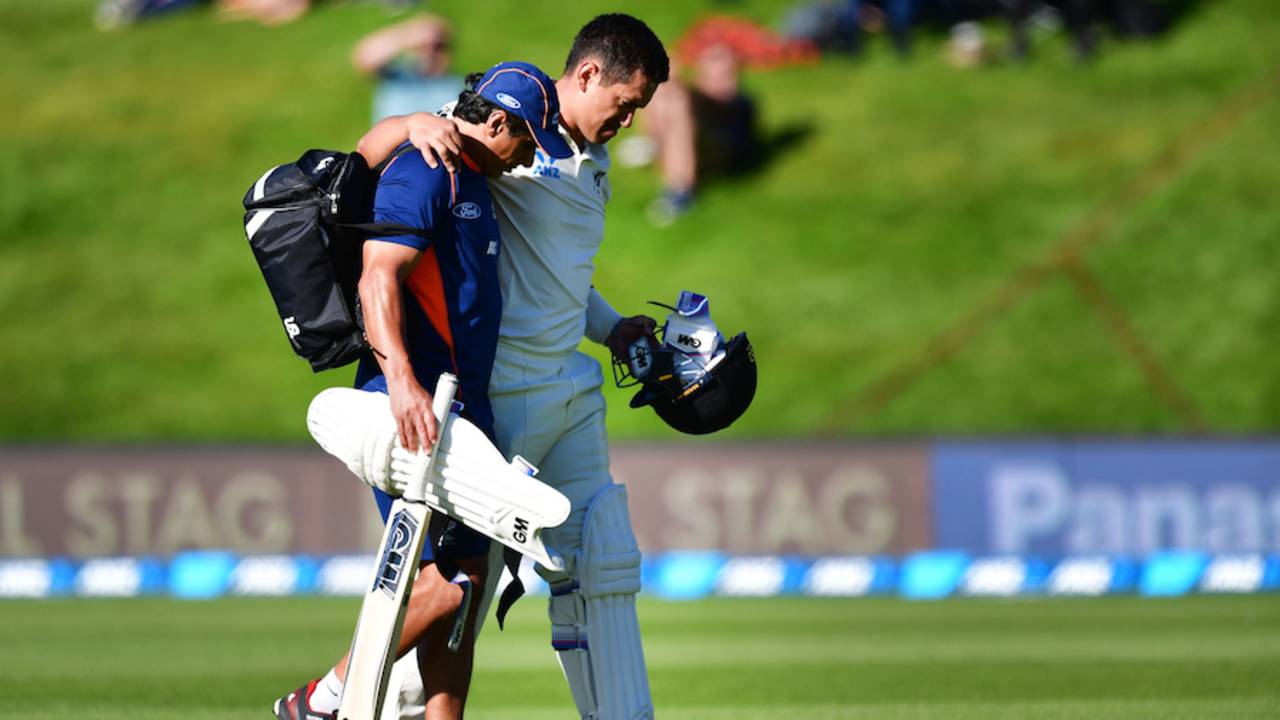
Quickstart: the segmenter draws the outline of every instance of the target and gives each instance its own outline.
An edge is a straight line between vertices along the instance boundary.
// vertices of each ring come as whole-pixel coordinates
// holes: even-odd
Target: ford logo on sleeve
[[[479,218],[482,213],[480,206],[473,202],[464,202],[457,205],[452,209],[452,213],[457,217],[464,220],[473,220]]]
[[[503,92],[498,92],[495,96],[497,100],[506,106],[512,109],[517,109],[521,108],[521,104],[515,97]]]

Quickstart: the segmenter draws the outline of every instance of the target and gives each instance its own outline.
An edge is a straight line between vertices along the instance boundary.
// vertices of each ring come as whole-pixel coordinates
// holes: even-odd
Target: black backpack
[[[372,223],[373,205],[378,175],[358,152],[344,153],[315,149],[305,152],[298,161],[270,169],[253,184],[244,197],[246,235],[276,305],[284,330],[295,352],[310,363],[314,372],[343,366],[362,358],[370,349],[364,331],[357,290],[361,266],[361,248],[365,238],[400,235],[428,235],[425,230],[392,223]],[[406,144],[378,168],[414,148]]]

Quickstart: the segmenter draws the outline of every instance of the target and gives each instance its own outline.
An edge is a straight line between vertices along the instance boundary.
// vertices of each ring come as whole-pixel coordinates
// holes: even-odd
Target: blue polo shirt
[[[391,242],[415,248],[424,254],[402,285],[404,332],[409,359],[418,382],[429,392],[433,392],[440,373],[447,370],[459,377],[457,399],[465,404],[464,414],[492,439],[493,416],[487,393],[497,342],[502,303],[497,266],[501,238],[486,178],[467,157],[455,175],[441,167],[430,169],[417,151],[396,157],[380,177],[375,200],[374,221],[393,222],[428,230],[428,236],[399,236],[371,239],[366,242]],[[363,360],[357,371],[356,386],[386,391],[380,368],[373,358]]]

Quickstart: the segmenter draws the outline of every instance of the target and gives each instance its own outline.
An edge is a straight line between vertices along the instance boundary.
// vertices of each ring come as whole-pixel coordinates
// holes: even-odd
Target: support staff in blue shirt
[[[493,438],[493,417],[487,396],[502,309],[497,270],[500,236],[486,178],[532,162],[537,149],[560,159],[573,154],[559,133],[558,100],[553,80],[530,64],[501,63],[482,75],[472,76],[452,115],[462,137],[461,166],[456,173],[429,168],[418,151],[400,155],[385,169],[377,189],[374,220],[425,229],[427,237],[412,235],[370,239],[364,245],[362,274],[359,287],[368,340],[378,356],[360,363],[356,384],[366,390],[388,392],[402,447],[412,450],[431,446],[437,432],[429,391],[443,371],[453,372],[459,379],[458,395],[468,419]],[[420,644],[445,644],[464,592],[450,581],[460,567],[477,587],[483,587],[488,539],[439,515],[445,522],[433,522],[430,541],[423,550],[424,566],[413,589],[414,602],[405,617],[400,653]],[[471,672],[475,619],[472,615],[453,662],[428,673],[427,718],[461,718]],[[334,718],[348,661],[345,656],[327,675],[276,701],[275,713],[282,720]],[[392,499],[375,489],[385,519]]]

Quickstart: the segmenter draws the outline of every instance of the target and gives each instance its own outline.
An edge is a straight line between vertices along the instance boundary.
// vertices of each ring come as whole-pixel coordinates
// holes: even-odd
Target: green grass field
[[[913,60],[903,63],[877,41],[866,58],[749,74],[745,82],[761,103],[765,134],[795,133],[802,139],[755,177],[707,188],[694,212],[671,229],[655,230],[643,215],[658,186],[651,169],[618,169],[596,284],[625,312],[690,288],[708,293],[725,328],[749,330],[763,370],[756,406],[726,434],[739,437],[1037,433],[1266,433],[1280,428],[1278,245],[1280,233],[1280,29],[1273,0],[1204,1],[1168,35],[1150,43],[1105,42],[1097,63],[1076,66],[1061,35],[1043,39],[1027,66],[1000,60],[1007,33],[1001,22],[988,25],[995,62],[977,71],[944,63],[942,38],[922,33]],[[219,21],[212,10],[198,10],[108,35],[91,28],[93,0],[11,0],[0,4],[0,63],[7,67],[0,123],[0,312],[0,439],[92,441],[303,441],[302,409],[319,388],[348,383],[349,371],[313,376],[290,352],[242,236],[240,198],[261,171],[313,147],[351,147],[367,126],[371,85],[351,71],[347,53],[360,36],[395,19],[376,3],[325,3],[297,23],[279,29]],[[640,14],[669,42],[702,13],[726,10],[774,25],[790,1],[546,4],[439,0],[430,6],[458,21],[456,66],[464,72],[515,56],[558,70],[575,29],[596,12],[621,8]],[[626,393],[609,388],[615,438],[672,437],[650,413],[625,410]]]
[[[1274,718],[1280,715],[1280,604],[1274,596],[1155,599],[1129,598],[1057,600],[907,602],[898,600],[724,599],[675,604],[648,599],[641,604],[653,693],[660,717],[679,720],[829,720],[849,718],[1091,718]],[[345,646],[357,605],[351,600],[298,599],[197,601],[129,600],[6,601],[0,605],[0,646],[4,653],[0,692],[6,716],[37,719],[267,718],[271,700],[310,677]],[[504,634],[491,627],[482,638],[468,717],[475,720],[572,718],[571,702],[548,646],[543,600],[527,599],[516,606]]]

